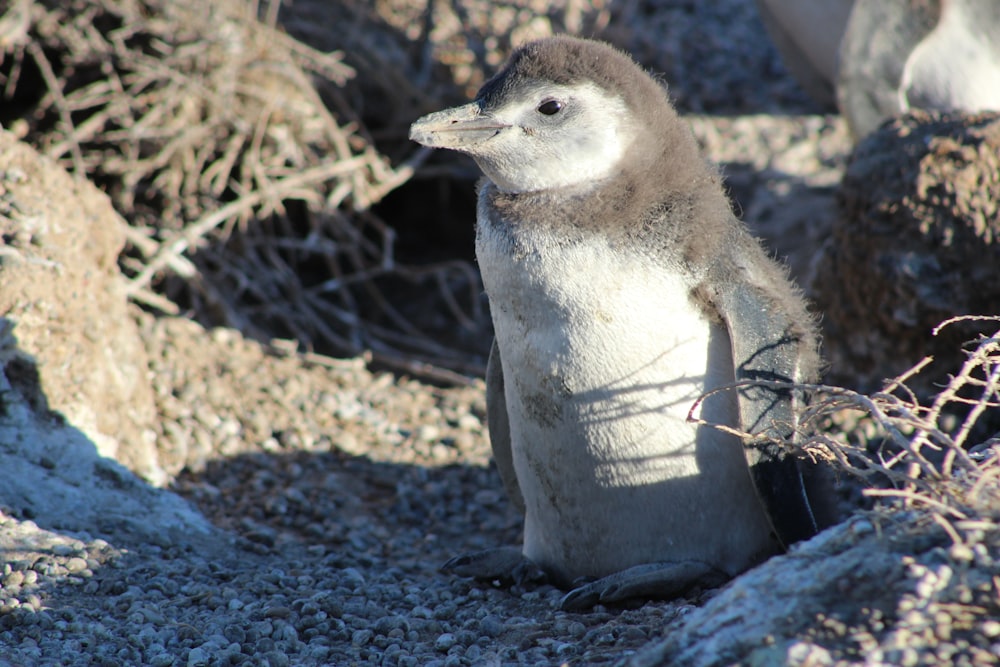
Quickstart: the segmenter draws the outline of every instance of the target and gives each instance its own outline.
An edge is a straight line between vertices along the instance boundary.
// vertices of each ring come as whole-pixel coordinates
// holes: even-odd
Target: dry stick
[[[244,336],[264,338],[262,332],[255,326],[250,318],[245,317],[243,309],[234,307],[229,298],[229,294],[219,289],[213,282],[204,279],[201,275],[189,282],[195,294],[200,293],[217,311],[221,311],[223,319],[226,325],[241,332]]]
[[[819,437],[814,436],[808,441],[803,444],[803,448],[808,454],[814,450],[818,450],[825,455],[825,458],[837,461],[843,469],[853,472],[859,473],[863,472],[850,465],[850,461],[844,447],[830,438],[821,436]]]
[[[917,493],[911,490],[901,489],[864,489],[863,494],[868,496],[905,498],[908,502],[919,502],[934,507],[943,512],[951,515],[959,519],[964,520],[969,518],[966,514],[937,500],[926,495]]]
[[[892,469],[899,463],[905,459],[908,455],[907,451],[901,449],[888,459],[884,459],[882,454],[880,452],[880,464],[887,469]]]
[[[62,140],[51,145],[47,152],[52,159],[58,160],[68,151],[72,152],[79,147],[79,141],[87,142],[97,136],[106,126],[111,117],[111,108],[104,108],[88,118],[82,123],[75,127],[75,131]]]
[[[922,448],[926,446],[935,451],[940,451],[941,447],[929,439],[929,435],[943,443],[945,447],[949,448],[953,447],[950,437],[935,427],[934,421],[915,413],[904,403],[894,396],[885,394],[874,394],[873,399],[873,404],[877,404],[880,399],[889,404],[882,414],[886,420],[891,420],[896,423],[912,426],[916,429],[916,433],[908,438],[904,437],[893,425],[893,433],[899,435],[898,443],[907,452],[911,454],[928,474],[933,477],[941,476],[937,468],[926,459],[921,452]],[[918,413],[921,408],[918,404],[913,404]],[[873,415],[881,422],[878,415]],[[897,414],[888,415],[890,411]]]
[[[913,423],[917,418],[904,410],[908,420],[899,420],[887,414],[878,404],[878,400],[844,388],[826,385],[761,380],[746,380],[724,385],[702,395],[694,403],[688,413],[688,421],[709,425],[742,438],[754,437],[753,435],[724,425],[701,421],[692,417],[695,411],[706,398],[720,392],[755,386],[786,390],[798,388],[818,394],[838,395],[852,401],[854,407],[870,414],[897,445],[911,454],[919,464],[921,470],[930,477],[939,477],[940,473],[935,468],[917,449],[911,446],[910,440],[903,435],[896,426],[896,422]],[[889,407],[899,410],[903,410],[896,398],[889,395],[883,395],[897,404]]]
[[[116,103],[121,104],[126,100],[124,92],[115,87],[110,79],[99,79],[88,85],[77,88],[66,97],[67,107],[71,113],[101,107],[108,107]],[[102,71],[102,75],[109,76],[108,72]]]
[[[964,544],[964,541],[959,534],[953,525],[946,520],[941,514],[933,514],[932,519],[942,527],[952,540],[954,545],[959,545]]]
[[[345,85],[348,81],[356,76],[356,71],[350,66],[343,62],[343,55],[342,51],[325,52],[318,50],[299,40],[281,31],[274,31],[269,34],[291,53],[297,65],[326,78],[339,86]],[[308,63],[304,67],[302,63]]]
[[[129,295],[132,300],[159,310],[167,315],[176,316],[180,314],[180,308],[175,302],[148,289],[143,289],[137,290]]]
[[[421,17],[420,37],[416,40],[420,46],[420,55],[417,66],[412,79],[415,85],[421,88],[427,87],[431,80],[435,63],[434,58],[434,43],[431,38],[435,23],[434,14],[434,2],[426,2]]]
[[[1000,500],[1000,466],[995,463],[992,467],[982,472],[966,494],[969,502],[974,505],[981,502],[979,497],[986,489],[992,481],[995,487],[994,492],[996,499],[992,504],[995,509],[996,505],[996,500]]]
[[[225,190],[229,183],[233,168],[237,161],[246,140],[245,134],[240,133],[233,133],[229,138],[220,156],[205,168],[201,176],[201,188],[214,197],[219,197]]]
[[[152,258],[143,271],[130,281],[126,289],[126,293],[129,297],[136,291],[146,286],[155,274],[167,266],[191,246],[197,247],[205,234],[233,215],[258,205],[264,197],[264,193],[254,192],[232,202],[203,217],[198,221],[187,227],[171,241],[161,243],[156,255]]]
[[[193,160],[191,165],[184,170],[183,191],[196,199],[202,195],[203,189],[201,183],[201,176],[209,163],[218,152],[218,146],[213,132],[210,131],[208,139],[193,146]]]
[[[928,416],[936,423],[938,416],[946,404],[954,401],[959,388],[968,382],[974,369],[982,365],[979,357],[986,354],[985,350],[993,346],[994,339],[985,339],[981,340],[975,352],[967,358],[958,375],[937,397]],[[932,330],[932,335],[938,335],[941,330],[952,324],[965,321],[1000,321],[1000,317],[990,316],[959,316],[942,322]]]
[[[333,252],[328,255],[323,255],[325,263],[334,279],[342,279],[346,277],[341,257],[344,253],[341,249],[342,244],[340,240],[335,238],[332,242],[335,248]],[[336,296],[343,308],[355,313],[359,312],[359,304],[352,290],[337,290]],[[334,222],[339,221],[340,229],[351,228],[351,226],[343,216],[338,213],[337,209],[333,209],[333,213],[331,217]],[[324,220],[316,230],[317,233],[332,222]],[[334,223],[331,236],[336,236],[337,227]]]
[[[911,462],[931,478],[941,477],[939,473],[931,462],[926,459],[920,451],[920,446],[915,446],[913,440],[904,436],[896,425],[898,423],[924,428],[940,434],[937,430],[925,426],[925,422],[905,408],[895,397],[887,396],[882,400],[890,400],[893,404],[886,406],[891,410],[899,412],[899,417],[890,416],[887,411],[879,407],[879,401],[852,391],[853,396],[862,406],[890,436],[894,443],[907,452],[916,460]],[[914,476],[917,471],[913,470]]]
[[[979,400],[971,409],[955,437],[955,445],[960,448],[970,433],[972,428],[988,405],[990,397],[996,395],[1000,386],[1000,364],[995,364],[988,376]],[[975,360],[975,367],[987,367],[988,363],[983,357],[990,348],[996,347],[994,343],[980,346],[974,355],[970,356],[960,375],[967,378],[974,368],[968,365]],[[994,337],[1000,336],[999,330]]]
[[[1000,526],[997,522],[988,518],[975,518],[966,520],[956,520],[955,527],[960,530],[967,531],[986,531],[997,530]]]
[[[989,372],[983,391],[953,439],[948,440],[948,449],[942,467],[943,474],[947,477],[951,476],[954,463],[958,459],[964,469],[975,469],[976,465],[968,456],[962,447],[976,421],[989,404],[990,397],[995,394],[1000,378],[1000,364]],[[976,350],[968,356],[958,374],[952,378],[948,385],[936,398],[928,417],[935,423],[946,405],[950,403],[963,402],[958,400],[957,393],[962,387],[971,384],[972,374],[976,369],[988,367],[987,355],[995,347],[994,338],[982,340]]]
[[[932,331],[932,335],[936,336],[943,329],[953,324],[968,321],[972,322],[983,321],[991,321],[1000,322],[1000,316],[996,315],[963,315],[950,318],[939,323]]]
[[[336,159],[344,159],[353,154],[344,132],[313,86],[306,82],[300,82],[300,90],[310,102],[311,107],[323,121],[323,126],[327,137],[335,151]]]
[[[84,178],[87,173],[84,164],[83,154],[78,142],[74,139],[75,129],[67,104],[62,92],[62,87],[49,62],[37,42],[31,40],[26,47],[39,69],[51,95],[52,95],[57,112],[64,127],[65,135],[71,142],[71,153],[75,175],[79,178]]]
[[[261,151],[270,124],[269,122],[275,109],[276,102],[272,100],[264,106],[254,122],[248,145],[247,159],[242,162],[250,170],[249,181],[253,190],[266,193],[266,199],[269,203],[269,210],[265,209],[260,212],[261,217],[267,216],[275,209],[274,200],[279,198],[275,196],[273,183],[267,176],[264,170],[264,161]]]
[[[365,217],[365,221],[370,224],[378,230],[382,241],[382,246],[375,252],[381,259],[381,266],[386,271],[392,271],[396,269],[395,263],[394,250],[396,238],[396,230],[385,222],[379,217],[370,212],[366,212]]]
[[[911,378],[920,372],[929,364],[933,361],[933,356],[927,356],[907,371],[893,379],[886,386],[881,393],[889,394],[898,389],[906,390],[907,394],[906,400],[915,405],[917,401],[915,394],[904,384]]]
[[[373,268],[353,272],[343,277],[330,279],[305,290],[310,293],[321,294],[339,291],[346,287],[357,283],[366,282],[385,275],[386,271],[380,267],[371,267]]]
[[[434,273],[435,280],[437,284],[439,293],[445,301],[449,311],[456,320],[460,326],[468,330],[473,330],[476,322],[472,319],[463,311],[454,294],[448,287],[446,281],[447,273],[443,268]]]
[[[452,348],[438,344],[431,338],[421,333],[415,334],[404,334],[368,321],[368,329],[377,339],[368,342],[374,350],[384,350],[403,354],[389,343],[395,343],[420,352],[422,356],[433,355],[441,362],[456,368],[466,366],[470,368],[478,368],[478,364],[466,365],[461,362],[460,357],[456,357]]]
[[[266,13],[261,22],[272,28],[277,27],[277,19],[282,0],[268,0],[267,5]],[[252,7],[253,15],[259,15],[259,5]]]
[[[324,325],[327,319],[331,318],[355,330],[359,327],[361,321],[356,312],[338,307],[329,301],[305,290],[302,295],[302,299],[310,312],[321,315],[315,318]],[[345,349],[351,349],[356,354],[363,346],[360,340],[350,342],[335,336],[335,341],[344,341],[339,345]]]
[[[474,379],[451,370],[409,358],[395,356],[378,352],[372,352],[372,361],[410,374],[410,375],[449,384],[460,386],[469,386],[475,383]]]
[[[139,229],[130,225],[124,225],[124,231],[126,239],[130,244],[139,250],[143,257],[149,257],[159,248],[159,244],[151,238],[141,233]],[[196,275],[198,270],[192,262],[181,255],[175,255],[170,258],[169,266],[174,273],[183,278],[188,279]]]
[[[206,263],[213,262],[212,275],[224,279],[218,282],[232,281],[235,285],[226,288],[227,302],[231,299],[235,301],[243,299],[247,294],[254,301],[267,306],[274,302],[280,302],[280,296],[273,288],[273,283],[250,278],[251,274],[255,276],[260,273],[257,258],[246,258],[238,265],[233,261],[228,253],[208,247],[202,253]],[[252,314],[260,311],[262,307],[254,307],[244,306],[245,313]],[[212,280],[207,282],[215,287],[217,280]],[[249,268],[243,265],[250,264]]]
[[[20,79],[20,75],[23,67],[25,49],[25,45],[19,43],[14,46],[12,59],[11,70],[7,77],[2,93],[3,99],[9,99],[13,97],[15,90]]]
[[[345,338],[332,329],[326,322],[326,318],[313,316],[309,322],[310,326],[314,327],[323,337],[326,343],[334,346],[344,353],[352,356],[361,353],[363,346],[360,340],[353,340]],[[329,312],[336,313],[338,310],[328,303],[324,302],[321,305]],[[352,313],[341,313],[339,319],[342,321],[346,319],[356,319]],[[317,313],[316,309],[311,307],[308,312]],[[357,328],[355,323],[353,329]],[[355,331],[355,339],[357,334]]]
[[[264,344],[268,352],[279,357],[295,357],[308,364],[326,368],[342,370],[355,370],[363,368],[365,363],[369,360],[359,356],[343,359],[331,357],[316,353],[299,351],[297,342],[292,341],[286,346],[283,341],[276,339]]]
[[[197,247],[207,233],[232,216],[242,212],[247,212],[262,202],[268,194],[256,190],[204,216],[199,220],[183,229],[173,240],[162,242],[159,250],[142,272],[130,281],[126,289],[127,294],[146,286],[155,274],[167,266],[176,256],[180,255],[192,246]],[[311,183],[321,182],[347,172],[356,167],[357,161],[345,161],[316,167],[285,179],[278,183],[278,188],[289,187],[296,187]]]
[[[412,156],[393,170],[388,171],[388,177],[378,185],[370,188],[368,198],[374,202],[380,201],[384,196],[413,177],[419,167],[427,160],[431,153],[431,149],[423,147]]]
[[[402,333],[411,335],[421,338],[426,338],[417,326],[411,323],[409,319],[392,306],[388,299],[384,296],[381,290],[373,283],[369,281],[363,285],[366,292],[377,306]]]

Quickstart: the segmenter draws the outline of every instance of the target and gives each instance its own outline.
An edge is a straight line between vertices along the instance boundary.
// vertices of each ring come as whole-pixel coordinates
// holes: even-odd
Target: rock
[[[935,355],[935,364],[908,385],[923,397],[936,393],[942,380],[962,362],[960,343],[975,338],[976,326],[954,325],[933,338],[930,331],[944,319],[965,314],[1000,315],[1000,281],[996,280],[1000,257],[1000,113],[977,114],[913,112],[888,124],[858,145],[847,168],[838,197],[840,216],[815,265],[811,291],[823,317],[825,353],[832,363],[828,380],[865,391],[880,390],[884,379],[897,376],[928,355]]]
[[[116,259],[124,241],[123,224],[104,195],[88,182],[73,179],[60,167],[5,132],[0,132],[0,414],[0,509],[35,522],[41,527],[158,544],[221,544],[213,526],[178,496],[145,484],[132,471],[157,484],[166,480],[157,460],[151,429],[155,412],[145,353],[133,315],[129,312]]]
[[[105,457],[114,458],[153,483],[166,482],[157,460],[151,428],[155,413],[145,354],[134,318],[130,315],[116,259],[124,244],[124,221],[115,213],[107,197],[88,182],[72,178],[63,169],[5,131],[0,134],[0,309],[3,314],[3,361],[7,378],[39,414],[65,420],[85,434]]]
[[[984,544],[995,544],[995,532],[979,545],[983,555],[973,567],[963,569],[942,554],[942,547],[952,542],[945,531],[930,519],[930,512],[893,513],[884,511],[854,518],[796,546],[789,554],[774,558],[734,580],[703,606],[690,612],[666,634],[665,640],[643,649],[624,663],[629,667],[704,667],[720,665],[812,665],[855,664],[860,654],[865,664],[900,664],[900,651],[910,651],[922,658],[922,664],[936,664],[934,653],[954,656],[954,665],[971,655],[990,656],[991,647],[983,629],[994,617],[998,604],[989,598],[989,579],[1000,571],[1000,564],[988,554]],[[857,522],[877,522],[881,531],[858,531],[853,527]],[[946,633],[936,634],[928,628],[946,628]],[[984,603],[983,609],[973,609],[972,604]]]

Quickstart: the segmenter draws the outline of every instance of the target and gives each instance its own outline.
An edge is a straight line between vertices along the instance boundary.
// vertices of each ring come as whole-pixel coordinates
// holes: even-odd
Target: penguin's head
[[[473,157],[486,176],[502,191],[515,193],[594,185],[620,172],[622,160],[642,150],[651,123],[643,120],[665,114],[672,119],[675,115],[666,98],[665,90],[625,55],[604,43],[562,36],[530,42],[515,51],[506,65],[480,89],[473,103],[427,115],[412,124],[409,138],[426,146],[460,151]]]

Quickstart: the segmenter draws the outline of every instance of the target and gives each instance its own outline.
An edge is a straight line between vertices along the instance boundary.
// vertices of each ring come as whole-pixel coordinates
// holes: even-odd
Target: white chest
[[[566,246],[540,238],[532,239],[533,250],[521,257],[512,257],[499,239],[480,230],[477,254],[489,297],[508,390],[508,408],[520,418],[511,426],[524,437],[550,431],[555,436],[523,453],[525,457],[553,456],[563,448],[592,458],[576,457],[560,466],[587,465],[587,473],[608,486],[646,484],[693,471],[693,439],[686,415],[696,399],[709,387],[733,381],[728,339],[723,328],[713,326],[690,301],[680,273],[654,266],[646,256],[620,256],[600,242]],[[726,413],[714,416],[728,422],[734,415]]]
[[[637,563],[692,558],[710,562],[725,570],[739,571],[768,549],[768,525],[753,493],[739,441],[711,429],[700,428],[686,420],[690,409],[701,393],[734,380],[729,338],[723,325],[711,323],[689,299],[689,287],[680,271],[657,265],[644,253],[613,252],[601,239],[568,245],[531,230],[519,231],[521,252],[513,254],[504,233],[480,223],[476,252],[488,294],[503,365],[514,468],[526,503],[525,554],[568,578],[603,575]],[[700,416],[719,423],[736,424],[736,396],[728,391],[705,402]],[[723,504],[716,501],[721,488],[728,496]]]

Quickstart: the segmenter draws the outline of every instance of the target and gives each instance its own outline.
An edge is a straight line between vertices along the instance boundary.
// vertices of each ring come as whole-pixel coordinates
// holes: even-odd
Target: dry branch
[[[395,258],[395,230],[372,213],[371,206],[408,179],[428,154],[413,147],[397,168],[378,152],[341,89],[357,75],[340,51],[325,53],[300,42],[274,26],[280,2],[171,0],[21,0],[0,19],[13,37],[0,41],[0,87],[7,99],[32,104],[27,138],[49,155],[102,186],[131,226],[120,264],[129,280],[128,293],[134,300],[169,313],[193,311],[209,322],[236,327],[255,336],[298,339],[302,350],[355,356],[372,349],[398,367],[426,368],[426,349],[434,349],[436,362],[453,369],[470,367],[469,354],[441,349],[432,336],[399,315],[374,285],[388,276],[423,283],[449,308],[457,328],[469,327],[476,316],[476,275],[466,271],[467,292],[454,293],[454,262],[416,268],[401,265]],[[352,60],[363,63],[380,60],[364,39],[356,39]]]
[[[744,381],[723,386],[701,397],[692,408],[688,420],[732,433],[750,444],[760,437],[726,426],[693,418],[702,400],[715,393],[755,386],[812,397],[810,403],[801,413],[792,435],[776,444],[801,455],[830,461],[839,469],[863,479],[869,487],[864,494],[909,506],[927,508],[943,521],[949,521],[949,531],[996,530],[1000,521],[1000,433],[967,450],[969,439],[987,415],[995,416],[1000,403],[1000,329],[991,336],[980,336],[966,353],[967,361],[927,406],[922,406],[905,384],[927,367],[928,358],[920,362],[904,374],[887,382],[883,391],[869,396],[842,387],[771,381]],[[858,413],[877,428],[874,437],[859,437],[829,426],[846,412]],[[964,322],[1000,322],[1000,317],[958,317],[941,324],[935,331]],[[950,430],[943,425],[951,412],[961,417]],[[881,438],[883,445],[873,453],[870,445]]]

